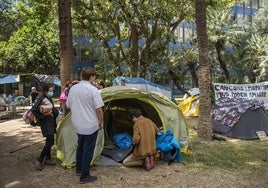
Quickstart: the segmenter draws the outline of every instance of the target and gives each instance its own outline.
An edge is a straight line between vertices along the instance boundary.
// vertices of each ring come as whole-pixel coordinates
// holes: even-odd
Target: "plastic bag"
[[[66,103],[67,99],[67,95],[66,95],[65,91],[63,91],[60,96],[59,99],[60,102],[62,103]]]
[[[33,126],[37,126],[39,122],[38,123],[38,118],[36,118],[32,112],[31,108],[30,110],[27,110],[23,115],[23,119],[27,125],[28,124],[29,124]]]
[[[120,133],[115,135],[114,135],[113,139],[114,143],[117,147],[121,149],[130,148],[130,147],[132,144],[132,137],[126,133]]]

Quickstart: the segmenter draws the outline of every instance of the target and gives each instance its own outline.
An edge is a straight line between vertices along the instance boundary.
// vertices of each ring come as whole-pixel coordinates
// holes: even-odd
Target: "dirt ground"
[[[205,169],[197,165],[193,168],[181,163],[173,163],[169,165],[165,163],[158,163],[152,171],[145,171],[140,168],[128,168],[121,166],[94,166],[91,173],[97,176],[98,180],[93,183],[82,185],[79,184],[79,178],[75,173],[75,169],[64,169],[57,160],[57,166],[47,166],[41,171],[35,171],[35,159],[39,154],[44,144],[44,139],[41,134],[39,127],[33,127],[25,124],[20,115],[19,117],[0,122],[0,153],[1,157],[0,164],[0,187],[61,187],[107,187],[111,188],[116,187],[189,187],[214,187],[226,188],[235,187],[241,187],[245,188],[258,187],[265,187],[260,185],[249,178],[250,172],[236,170],[230,171],[226,169]],[[53,150],[53,154],[55,158],[56,149],[54,145]]]

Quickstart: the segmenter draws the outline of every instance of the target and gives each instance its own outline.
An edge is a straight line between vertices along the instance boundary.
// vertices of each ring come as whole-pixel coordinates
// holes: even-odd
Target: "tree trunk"
[[[195,87],[199,87],[198,78],[198,77],[195,70],[195,63],[189,63],[188,66],[193,80],[195,85]]]
[[[179,79],[177,76],[174,72],[175,71],[169,70],[169,74],[174,82],[175,86],[184,93],[190,96],[190,93],[183,88],[178,81]]]
[[[140,77],[141,65],[140,66],[139,55],[139,48],[138,43],[139,39],[138,32],[134,25],[132,25],[130,26],[131,30],[131,39],[132,51],[131,68],[131,76],[134,77]],[[135,68],[136,67],[138,68]]]
[[[60,51],[60,69],[61,85],[61,89],[64,90],[65,84],[68,80],[73,80],[73,52],[72,33],[71,12],[71,4],[70,0],[58,0],[59,23]]]
[[[198,127],[197,131],[198,139],[202,141],[207,141],[211,140],[211,131],[210,100],[210,85],[211,81],[209,64],[208,55],[208,41],[206,23],[206,0],[196,0],[196,17],[197,37],[198,41],[199,59],[199,85],[200,97],[199,118]]]
[[[223,46],[219,43],[221,42],[217,42],[215,45],[216,50],[218,59],[220,64],[221,69],[222,68],[228,82],[229,84],[230,80],[230,75],[228,70],[226,64],[221,55],[221,51],[223,50]]]
[[[62,92],[65,88],[65,84],[68,80],[73,81],[73,52],[72,33],[71,12],[71,4],[70,0],[58,0],[59,23],[60,51],[60,67],[61,87]],[[65,117],[67,109],[65,105],[60,106],[62,107],[63,114]]]

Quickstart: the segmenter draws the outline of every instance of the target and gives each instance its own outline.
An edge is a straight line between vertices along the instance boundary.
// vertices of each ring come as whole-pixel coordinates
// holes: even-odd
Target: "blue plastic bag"
[[[121,133],[114,135],[113,140],[114,143],[118,148],[123,149],[130,148],[130,147],[132,144],[132,138],[129,134],[125,133]]]
[[[173,137],[173,133],[170,129],[165,132],[167,133],[162,133],[157,135],[156,138],[156,144],[157,148],[165,154],[164,157],[165,158],[164,161],[168,162],[172,162],[176,159],[177,162],[181,162],[182,161],[180,147],[180,143]]]

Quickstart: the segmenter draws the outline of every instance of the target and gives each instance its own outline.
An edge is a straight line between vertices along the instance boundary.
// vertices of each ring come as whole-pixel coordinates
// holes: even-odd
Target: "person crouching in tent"
[[[137,110],[133,110],[129,115],[130,117],[135,123],[133,127],[133,145],[134,149],[133,153],[128,156],[123,162],[123,165],[127,167],[134,166],[140,166],[140,165],[147,170],[151,170],[154,166],[154,157],[156,153],[156,144],[155,137],[158,131],[158,127],[149,119],[143,116],[142,117],[141,111]]]

